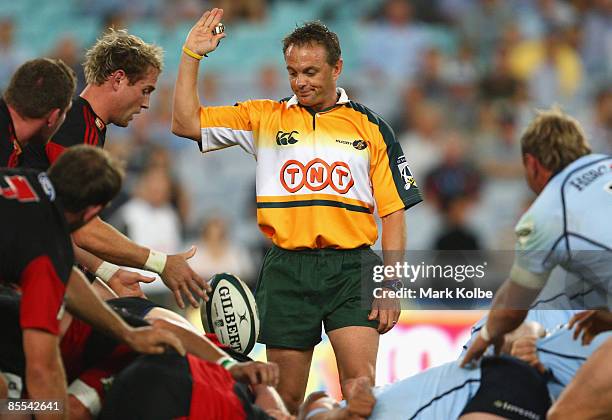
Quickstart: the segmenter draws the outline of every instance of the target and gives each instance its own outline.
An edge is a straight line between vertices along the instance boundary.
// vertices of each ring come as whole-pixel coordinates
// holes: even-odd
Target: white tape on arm
[[[161,274],[164,270],[166,263],[167,259],[167,255],[158,251],[150,250],[148,258],[144,266],[144,269],[155,272]]]
[[[68,393],[72,395],[76,398],[87,408],[94,418],[97,417],[101,409],[101,401],[98,394],[96,390],[80,380],[76,378],[76,380],[72,382],[68,388]]]
[[[120,267],[114,264],[103,261],[94,274],[101,279],[107,284],[112,277],[120,268]]]

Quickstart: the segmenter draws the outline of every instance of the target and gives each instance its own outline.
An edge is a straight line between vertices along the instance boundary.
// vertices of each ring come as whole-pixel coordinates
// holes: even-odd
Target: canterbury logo
[[[297,143],[298,141],[299,140],[294,137],[294,134],[299,134],[299,132],[294,130],[288,133],[286,132],[278,131],[276,135],[276,141],[277,145],[289,145]]]
[[[290,193],[296,193],[305,187],[309,190],[315,192],[320,191],[329,186],[335,191],[340,194],[346,194],[354,184],[354,180],[348,163],[336,161],[332,165],[318,158],[312,160],[305,165],[296,160],[289,160],[283,166],[280,172],[280,180],[283,187]]]

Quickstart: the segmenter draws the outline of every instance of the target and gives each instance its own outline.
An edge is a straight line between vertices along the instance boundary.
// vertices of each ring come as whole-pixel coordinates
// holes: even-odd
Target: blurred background
[[[172,254],[196,243],[199,253],[191,260],[193,268],[206,278],[217,272],[232,271],[253,287],[268,243],[258,231],[255,216],[254,159],[236,147],[202,156],[194,142],[172,136],[170,129],[172,91],[183,41],[192,24],[210,7],[223,7],[227,35],[220,47],[201,63],[200,98],[207,105],[225,105],[248,99],[290,97],[280,42],[297,24],[319,18],[340,36],[344,70],[339,82],[351,98],[377,111],[392,125],[418,184],[425,194],[425,202],[406,212],[409,249],[472,249],[511,250],[514,246],[512,227],[534,198],[523,181],[519,137],[535,110],[557,104],[580,120],[595,152],[612,153],[612,0],[177,0],[0,0],[0,90],[6,85],[13,71],[25,60],[38,56],[60,57],[79,74],[79,93],[84,84],[81,64],[84,52],[107,27],[123,28],[165,49],[165,68],[152,99],[150,110],[138,116],[128,128],[108,127],[106,149],[126,162],[127,181],[123,192],[104,217],[138,243]],[[481,316],[481,312],[422,312],[403,313],[400,325],[381,339],[377,382],[386,383],[456,357],[471,323]],[[325,342],[316,351],[310,388],[327,388],[337,394],[335,366],[330,346]],[[146,293],[172,306],[159,279]],[[252,354],[261,359],[264,351],[258,346]],[[197,323],[199,312],[188,315]]]

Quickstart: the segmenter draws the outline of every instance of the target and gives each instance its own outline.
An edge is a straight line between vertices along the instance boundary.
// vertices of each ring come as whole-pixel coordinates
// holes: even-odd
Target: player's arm
[[[499,352],[504,343],[504,335],[518,328],[523,322],[527,315],[529,306],[535,299],[541,291],[541,287],[530,287],[520,284],[509,278],[499,289],[494,298],[490,312],[486,323],[481,329],[479,334],[473,341],[467,351],[460,366],[465,366],[472,361],[480,358],[491,344],[495,345],[496,351]]]
[[[216,363],[225,367],[230,373],[235,380],[247,383],[253,385],[259,384],[275,386],[278,384],[279,376],[278,366],[273,363],[253,362],[239,363],[235,362],[224,352],[195,330],[185,319],[176,320],[177,314],[162,308],[155,308],[144,318],[156,327],[167,330],[174,334],[182,343],[186,351],[204,360]]]
[[[201,137],[199,112],[200,114],[200,103],[197,82],[200,59],[192,57],[189,53],[193,53],[197,56],[203,56],[215,50],[221,39],[225,37],[224,33],[214,35],[213,30],[220,21],[223,15],[223,10],[215,8],[210,11],[206,11],[192,28],[187,36],[184,46],[188,51],[182,53],[174,92],[172,123],[172,132],[179,136],[199,141]]]
[[[98,329],[127,344],[136,351],[145,353],[158,354],[163,353],[166,346],[172,346],[181,354],[185,353],[184,348],[177,338],[170,333],[149,327],[137,328],[130,327],[95,294],[92,287],[81,272],[74,267],[69,277],[66,293],[67,308],[74,315]]]
[[[38,329],[28,328],[23,331],[23,343],[26,366],[26,383],[29,397],[36,400],[60,400],[64,406],[67,400],[66,380],[59,350],[59,340],[58,336],[50,332]],[[36,419],[51,419],[68,418],[68,413],[66,409],[58,413],[49,412],[49,415],[37,415]]]
[[[387,266],[393,266],[401,261],[405,247],[406,239],[405,233],[406,229],[404,216],[405,210],[401,209],[390,214],[382,218],[382,238],[381,242],[382,246],[384,263]],[[398,299],[375,299],[369,317],[371,319],[379,319],[378,333],[384,334],[392,329],[399,318],[400,314],[400,303]]]
[[[181,308],[185,307],[181,293],[185,295],[194,307],[198,307],[197,301],[192,292],[204,299],[208,299],[206,291],[210,290],[210,286],[190,268],[187,262],[195,253],[195,247],[182,254],[166,255],[136,244],[109,224],[97,217],[73,233],[73,240],[78,246],[104,260],[115,264],[137,268],[141,268],[158,273],[168,288],[174,293],[176,301]]]

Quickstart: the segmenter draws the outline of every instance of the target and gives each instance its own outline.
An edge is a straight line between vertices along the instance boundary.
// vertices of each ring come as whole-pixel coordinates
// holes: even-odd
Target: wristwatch
[[[382,288],[383,288],[394,291],[395,292],[399,292],[404,286],[403,282],[399,279],[393,279],[391,280],[385,280],[381,282]]]

